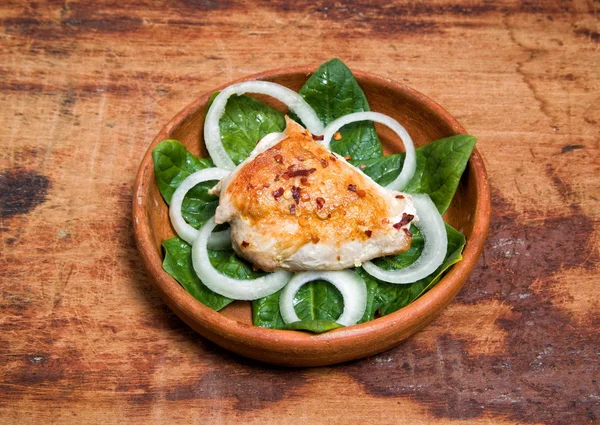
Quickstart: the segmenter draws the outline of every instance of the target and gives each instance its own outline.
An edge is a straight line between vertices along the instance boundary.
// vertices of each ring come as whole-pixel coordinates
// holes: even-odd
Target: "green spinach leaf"
[[[477,139],[470,135],[456,135],[438,140],[416,149],[417,168],[413,177],[404,191],[410,193],[425,193],[429,195],[442,214],[446,211],[454,195]],[[403,165],[405,154],[401,153],[365,161],[351,161],[354,165],[359,167],[364,164],[362,171],[380,184],[385,186],[393,181],[398,175]]]
[[[152,152],[158,188],[168,205],[172,196],[177,187],[191,174],[202,169],[215,166],[210,158],[197,158],[188,151],[183,144],[175,140],[164,140]],[[207,193],[216,183],[215,182],[205,182],[197,185],[188,192],[182,204],[182,215],[191,226],[197,229],[214,215],[218,202],[218,198]]]
[[[332,320],[303,320],[297,322],[291,323],[283,326],[281,329],[288,330],[300,330],[307,331],[315,333],[320,333],[339,328],[344,326]]]
[[[338,59],[333,59],[320,66],[304,85],[299,92],[303,97],[313,108],[323,123],[325,125],[342,116],[355,112],[369,111],[370,109],[365,95],[352,73],[344,63]],[[350,156],[356,160],[364,160],[383,156],[382,147],[372,122],[366,121],[346,125],[340,131],[342,137],[339,141],[333,140],[331,145],[332,150],[343,156]]]
[[[163,269],[176,279],[184,288],[184,289],[198,300],[207,306],[218,311],[233,301],[232,300],[215,293],[204,285],[198,277],[193,269],[191,258],[191,246],[178,237],[174,237],[163,242],[163,246],[165,253],[165,257],[163,263]]]
[[[235,95],[229,98],[223,115],[219,122],[221,133],[221,140],[225,149],[233,161],[237,165],[247,158],[256,145],[258,141],[268,134],[274,132],[281,132],[285,127],[285,119],[282,113],[259,101],[251,97],[244,95],[239,96]]]
[[[357,269],[357,273],[364,279],[367,284],[368,296],[367,309],[360,323],[394,312],[411,303],[436,284],[448,268],[462,259],[461,253],[465,243],[465,237],[451,226],[446,224],[448,243],[447,253],[443,264],[431,275],[426,278],[413,283],[404,285],[387,283],[374,278],[367,273],[361,268]],[[417,228],[412,225],[413,243],[408,251],[394,256],[384,257],[373,261],[379,266],[388,270],[404,268],[416,261],[421,252],[424,245],[424,241]]]

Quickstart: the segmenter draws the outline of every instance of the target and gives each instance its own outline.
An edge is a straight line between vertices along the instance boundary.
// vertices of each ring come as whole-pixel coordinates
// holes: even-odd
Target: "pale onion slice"
[[[280,294],[280,300],[279,304],[282,317],[285,323],[292,323],[300,320],[295,311],[293,301],[296,294],[302,285],[311,281],[320,280],[325,280],[333,284],[340,292],[343,297],[344,307],[342,314],[335,322],[345,326],[350,326],[356,324],[363,316],[366,309],[367,297],[367,290],[365,282],[355,273],[349,270],[343,270],[341,271],[312,271],[297,273],[288,283]]]
[[[411,194],[413,204],[415,207],[420,220],[415,224],[422,233],[424,240],[424,248],[419,258],[412,265],[400,270],[385,270],[377,266],[371,262],[365,262],[362,266],[367,273],[380,280],[391,283],[400,284],[406,284],[415,282],[426,277],[435,272],[445,259],[447,248],[447,235],[444,222],[437,208],[428,195],[424,194]]]
[[[406,154],[403,166],[401,171],[397,178],[385,187],[391,190],[401,191],[408,183],[415,173],[416,167],[416,155],[414,145],[412,139],[404,127],[394,119],[386,115],[375,112],[356,112],[341,117],[328,124],[324,131],[324,138],[322,142],[328,150],[330,147],[331,140],[335,133],[340,130],[343,126],[354,122],[367,121],[373,121],[385,125],[394,131],[402,140],[405,148]]]
[[[198,184],[204,182],[214,180],[220,180],[230,174],[229,171],[216,168],[207,168],[198,171],[188,176],[176,189],[171,199],[169,210],[169,214],[171,222],[175,230],[179,237],[191,245],[198,236],[199,231],[187,223],[183,217],[181,210],[183,201],[188,191]],[[218,235],[222,232],[219,232],[217,237],[222,241],[226,235]]]
[[[250,280],[240,280],[232,278],[222,274],[213,267],[209,259],[207,243],[212,231],[216,226],[213,216],[208,222],[204,224],[200,230],[197,238],[192,245],[192,262],[194,270],[204,285],[213,291],[221,295],[237,300],[252,300],[264,297],[272,294],[280,290],[290,280],[292,273],[287,271],[279,270],[259,278]]]
[[[233,170],[236,166],[227,153],[222,144],[219,122],[224,113],[228,98],[234,94],[255,93],[271,96],[284,104],[300,118],[306,127],[314,135],[323,135],[324,127],[314,110],[299,94],[285,87],[275,83],[263,81],[249,81],[232,85],[224,89],[215,97],[206,117],[204,128],[204,142],[208,151],[216,166],[225,169]]]

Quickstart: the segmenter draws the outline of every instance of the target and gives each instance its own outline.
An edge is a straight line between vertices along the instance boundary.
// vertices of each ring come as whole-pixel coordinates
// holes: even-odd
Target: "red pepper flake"
[[[318,210],[322,209],[324,204],[325,204],[325,199],[321,197],[317,197],[316,200],[317,208]]]
[[[302,192],[300,196],[300,199],[305,202],[310,200],[310,195],[308,193],[304,192]]]
[[[263,188],[269,188],[270,186],[270,184],[269,183],[265,183],[264,185],[263,183]]]
[[[387,224],[389,223],[389,219],[385,218],[383,219],[382,220],[382,224]]]
[[[395,198],[398,199],[403,199],[406,198],[402,195],[396,195]]]
[[[401,220],[401,221],[393,225],[393,227],[399,230],[401,228],[405,225],[409,223],[414,217],[414,215],[403,213]]]
[[[359,197],[362,198],[365,196],[366,196],[366,192],[364,190],[358,189],[357,188],[356,192]]]
[[[344,159],[348,161],[351,160],[352,160],[352,156],[350,155],[346,155],[348,156],[344,156]]]
[[[404,228],[402,229],[408,237],[412,237],[412,233],[408,228]]]
[[[333,137],[337,142],[337,140],[341,140],[342,136],[340,132],[339,131],[335,133],[334,133]]]
[[[370,238],[372,234],[372,231],[371,230],[367,230],[364,232],[368,238]]]
[[[274,159],[277,163],[281,164],[283,163],[283,159],[282,155],[278,154],[277,153],[274,157]]]
[[[329,159],[333,162],[337,161],[337,158],[335,156],[331,155],[330,154]]]
[[[324,136],[322,135],[312,135],[313,140],[319,140],[319,141],[324,139]]]
[[[322,165],[323,168],[327,168],[328,166],[329,165],[327,160],[323,158],[321,158],[320,161]]]
[[[359,167],[360,169],[364,169],[368,166],[365,164],[360,164]]]
[[[356,192],[357,190],[356,185],[352,184],[349,184],[348,186],[348,190],[352,192]]]
[[[298,161],[302,162],[306,159],[304,157],[300,156],[299,158],[298,156]]]
[[[251,190],[255,188],[254,187],[252,184],[248,183],[246,188],[247,190]]]
[[[279,181],[281,176],[281,174],[277,174],[274,179],[275,182]]]
[[[285,190],[281,187],[275,191],[272,192],[273,197],[276,199],[277,199],[283,195],[284,191]]]
[[[311,235],[311,239],[314,244],[318,243],[320,240],[320,238],[319,237],[315,235]]]
[[[292,203],[290,206],[290,213],[291,215],[295,215],[296,211],[295,204]]]
[[[292,196],[296,204],[298,204],[300,199],[300,195],[301,189],[298,187],[294,186],[291,187]]]
[[[241,247],[245,248],[249,246],[251,244],[247,243],[249,242],[243,241],[242,240]]]
[[[290,178],[300,176],[307,176],[315,172],[317,168],[313,168],[309,169],[302,169],[290,171],[284,174],[284,178],[287,174],[287,178]]]
[[[301,180],[301,184],[306,185],[308,185],[308,181],[307,177],[301,177],[300,182]]]

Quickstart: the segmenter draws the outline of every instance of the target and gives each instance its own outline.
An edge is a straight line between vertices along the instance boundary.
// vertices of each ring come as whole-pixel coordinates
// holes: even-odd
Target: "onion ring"
[[[350,326],[356,324],[363,316],[366,309],[367,297],[367,290],[365,282],[355,273],[349,270],[343,270],[341,271],[313,271],[297,273],[288,283],[280,294],[280,311],[284,321],[286,324],[296,322],[300,320],[295,311],[293,301],[294,297],[302,285],[311,281],[318,280],[325,280],[333,284],[341,293],[343,297],[344,308],[342,313],[336,322],[345,326]]]
[[[204,182],[214,180],[220,180],[230,174],[229,171],[216,168],[207,168],[198,171],[188,176],[177,188],[172,196],[169,208],[169,214],[171,222],[175,230],[179,237],[191,245],[198,236],[199,231],[187,223],[183,217],[181,210],[183,201],[188,191],[198,184]],[[212,243],[221,247],[226,236],[223,232],[229,232],[226,230],[216,234],[215,239]]]
[[[429,196],[425,194],[412,194],[411,197],[418,214],[419,220],[415,225],[419,228],[423,236],[425,244],[422,252],[418,259],[412,264],[405,268],[400,270],[385,270],[377,266],[369,261],[362,264],[363,269],[372,276],[380,280],[391,283],[400,284],[406,284],[415,282],[428,276],[437,270],[444,261],[447,249],[447,234],[444,222],[435,205],[431,200]]]
[[[313,108],[297,93],[285,87],[275,83],[263,81],[249,81],[232,85],[224,89],[215,97],[206,117],[204,128],[204,142],[208,151],[216,166],[224,169],[233,170],[236,166],[227,153],[222,144],[219,122],[225,111],[227,100],[234,94],[240,95],[246,93],[257,93],[271,96],[283,103],[299,117],[307,128],[312,134],[319,135],[323,134],[324,127]]]
[[[394,181],[385,187],[391,190],[401,191],[409,182],[415,173],[416,167],[416,155],[414,145],[412,139],[404,127],[394,119],[386,115],[375,112],[356,112],[341,117],[328,124],[324,131],[323,145],[329,150],[331,141],[334,134],[342,127],[350,123],[362,121],[373,121],[387,126],[395,132],[402,140],[406,151],[406,155],[401,172]]]
[[[240,280],[232,278],[222,274],[213,267],[208,256],[208,249],[207,244],[212,231],[216,226],[213,217],[200,228],[197,238],[192,245],[192,262],[194,270],[204,285],[205,285],[214,292],[232,299],[241,300],[252,300],[264,297],[272,294],[278,291],[286,285],[292,275],[291,272],[280,270],[262,277],[250,280]]]

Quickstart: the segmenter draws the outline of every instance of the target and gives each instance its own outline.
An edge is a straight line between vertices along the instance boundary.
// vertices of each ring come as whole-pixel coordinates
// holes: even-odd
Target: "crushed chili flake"
[[[370,238],[372,234],[372,231],[371,230],[367,230],[363,233],[367,234],[365,235]]]
[[[414,215],[403,213],[401,220],[401,221],[393,225],[393,227],[399,230],[401,228],[405,225],[409,223],[414,217]]]
[[[317,208],[318,210],[322,209],[322,208],[325,203],[325,199],[321,197],[317,197],[316,200]]]
[[[269,183],[265,183],[264,185],[263,183],[263,188],[269,188],[270,186],[270,184]]]
[[[402,229],[408,237],[412,237],[412,233],[408,228],[404,228]]]
[[[385,218],[383,219],[382,220],[382,224],[387,224],[389,223],[389,219]]]
[[[277,199],[283,195],[284,191],[284,190],[281,186],[280,188],[272,192],[273,197],[276,199]]]
[[[348,156],[344,156],[344,159],[348,161],[351,160],[352,160],[352,156],[350,155],[346,155]]]
[[[304,192],[302,192],[300,196],[300,199],[305,202],[310,200],[310,195],[308,193]]]
[[[300,194],[301,190],[299,187],[293,186],[292,185],[291,192],[292,196],[296,204],[298,204],[300,199]]]
[[[281,174],[277,174],[274,179],[275,182],[279,181],[281,176]]]
[[[348,190],[354,192],[358,191],[357,190],[356,185],[352,184],[349,184],[348,186]]]
[[[290,206],[290,213],[291,215],[295,215],[296,211],[295,204],[292,203]]]
[[[339,131],[335,133],[334,133],[333,137],[336,141],[341,139],[342,137],[341,133]]]
[[[248,247],[250,244],[248,242],[244,241],[242,241],[241,246],[244,248]]]
[[[361,189],[357,189],[356,191],[357,195],[361,198],[365,196],[366,196],[366,192],[365,191]]]
[[[308,180],[307,177],[301,177],[300,182],[301,180],[301,184],[306,185],[308,184]]]
[[[335,156],[331,155],[330,154],[329,159],[333,162],[335,162],[337,160]]]
[[[320,161],[322,165],[323,168],[327,168],[328,166],[329,165],[327,160],[323,158],[321,158]]]
[[[360,169],[364,169],[368,166],[365,164],[360,164],[359,167]]]
[[[306,159],[305,158],[301,156],[297,158],[299,159],[298,160],[301,162],[302,162]]]
[[[398,199],[403,199],[406,198],[402,195],[396,195],[395,198]]]
[[[324,136],[322,135],[312,135],[313,140],[323,140],[324,138]]]
[[[297,170],[289,171],[283,175],[286,176],[287,174],[287,178],[290,178],[300,176],[307,176],[315,172],[317,168],[312,168],[308,169],[301,169]]]
[[[282,155],[278,154],[277,153],[274,157],[274,159],[277,163],[281,164],[283,163],[283,159]]]
[[[317,243],[321,240],[320,239],[319,237],[315,235],[311,235],[311,238],[312,242],[316,244]]]

